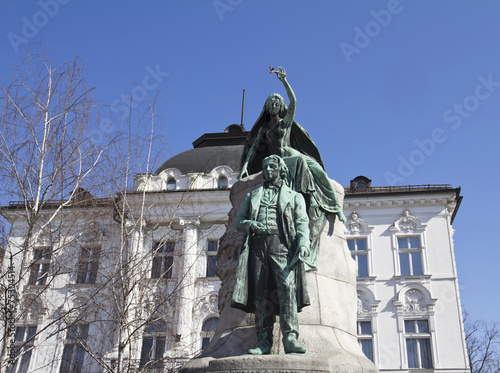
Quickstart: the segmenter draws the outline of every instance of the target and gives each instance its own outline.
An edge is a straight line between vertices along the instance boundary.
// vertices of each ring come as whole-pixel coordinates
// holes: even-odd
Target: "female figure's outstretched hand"
[[[286,72],[284,68],[280,66],[278,66],[278,72],[277,70],[276,74],[278,78],[281,82],[285,83],[286,79]]]

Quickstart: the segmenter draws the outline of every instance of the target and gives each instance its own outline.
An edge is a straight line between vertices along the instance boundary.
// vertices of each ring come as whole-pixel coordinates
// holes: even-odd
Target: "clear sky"
[[[286,96],[281,83],[268,73],[270,64],[284,66],[297,97],[296,120],[308,130],[322,154],[329,176],[344,185],[359,174],[373,179],[372,186],[444,183],[462,187],[463,202],[454,223],[456,257],[462,301],[473,318],[498,319],[499,300],[495,277],[500,258],[499,245],[492,231],[499,224],[497,216],[498,202],[496,186],[499,182],[500,50],[498,46],[500,6],[498,0],[381,1],[271,0],[87,1],[69,0],[14,1],[0,0],[0,77],[4,77],[22,59],[29,44],[41,41],[47,50],[56,53],[58,62],[69,61],[77,55],[84,61],[86,79],[97,90],[101,104],[122,106],[121,97],[137,91],[137,84],[143,85],[151,96],[160,91],[162,99],[158,109],[163,119],[164,148],[170,156],[191,148],[191,143],[205,132],[220,132],[228,125],[240,122],[242,89],[246,89],[245,124],[250,129],[269,94],[276,91]]]

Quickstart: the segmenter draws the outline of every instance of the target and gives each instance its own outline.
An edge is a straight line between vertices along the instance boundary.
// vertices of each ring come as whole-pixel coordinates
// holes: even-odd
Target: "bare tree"
[[[90,176],[97,170],[104,149],[95,147],[86,135],[96,113],[93,92],[83,78],[82,70],[78,57],[68,63],[56,65],[54,56],[46,52],[42,46],[35,46],[20,65],[13,71],[11,77],[1,82],[0,91],[0,120],[2,127],[0,134],[0,201],[3,206],[4,217],[10,211],[11,222],[20,219],[24,222],[24,231],[8,244],[8,255],[12,257],[14,265],[10,271],[2,271],[2,309],[4,317],[1,340],[1,355],[5,357],[8,344],[12,337],[12,325],[7,325],[9,317],[16,323],[23,314],[22,304],[18,305],[21,312],[14,313],[6,307],[8,303],[7,287],[13,300],[13,292],[20,296],[23,286],[35,282],[40,291],[50,283],[47,259],[55,255],[53,245],[37,251],[36,242],[43,236],[56,236],[56,225],[61,226],[60,214],[64,209],[77,203],[82,196],[83,188],[91,188]],[[7,274],[16,281],[7,284]],[[2,219],[2,229],[7,228]]]
[[[496,373],[500,372],[500,325],[496,322],[487,322],[483,320],[471,320],[469,315],[464,309],[464,326],[468,357],[471,373]]]
[[[9,238],[7,254],[14,256],[15,280],[14,286],[18,301],[14,319],[14,325],[28,325],[17,329],[15,341],[8,315],[10,285],[6,271],[2,279],[3,324],[0,339],[2,357],[8,356],[10,342],[15,346],[17,365],[29,360],[32,348],[43,349],[46,356],[42,366],[34,367],[41,371],[60,369],[64,370],[85,357],[85,362],[95,369],[113,373],[168,370],[176,367],[177,362],[162,356],[154,356],[162,342],[157,335],[176,334],[164,317],[175,317],[177,301],[193,301],[185,291],[197,278],[189,274],[194,268],[184,268],[182,274],[171,281],[172,263],[165,259],[160,266],[150,265],[164,254],[166,243],[179,238],[172,225],[187,194],[179,194],[177,199],[157,193],[153,202],[148,195],[147,188],[133,191],[133,175],[141,173],[148,181],[156,166],[154,154],[158,156],[160,137],[156,135],[159,118],[155,111],[156,99],[145,101],[145,106],[136,112],[120,113],[119,118],[108,116],[113,121],[124,120],[121,131],[117,131],[96,146],[88,135],[91,123],[99,120],[102,109],[94,105],[93,90],[84,82],[79,60],[56,66],[53,58],[40,47],[30,54],[11,78],[2,84],[0,99],[2,105],[1,120],[6,125],[0,136],[0,176],[4,182],[0,187],[0,202],[4,207],[2,212],[15,227]],[[184,346],[186,357],[191,356],[192,346]],[[38,319],[43,320],[42,327],[33,327]],[[178,345],[177,356],[182,356],[184,350]],[[152,217],[152,207],[162,210]],[[2,368],[10,362],[4,357]],[[147,343],[155,337],[154,347]],[[62,346],[54,348],[55,342]]]

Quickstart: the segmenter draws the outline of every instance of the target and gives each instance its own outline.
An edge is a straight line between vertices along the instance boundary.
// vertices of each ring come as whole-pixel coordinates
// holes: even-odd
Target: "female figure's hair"
[[[267,122],[269,119],[269,110],[271,107],[271,103],[274,99],[278,99],[280,102],[280,107],[279,116],[280,118],[284,118],[287,112],[287,107],[285,101],[281,95],[277,93],[272,93],[266,100],[261,116],[263,116],[264,122]]]

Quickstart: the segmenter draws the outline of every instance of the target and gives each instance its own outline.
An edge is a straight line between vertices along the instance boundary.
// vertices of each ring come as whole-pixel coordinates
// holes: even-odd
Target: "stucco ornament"
[[[53,242],[53,235],[55,231],[49,225],[45,225],[39,232],[38,237],[38,244],[43,245],[51,245]]]
[[[366,314],[370,312],[370,304],[369,300],[363,292],[359,291],[357,293],[358,300],[357,301],[357,314],[360,315]]]
[[[415,230],[422,225],[420,219],[416,218],[416,217],[411,215],[409,210],[405,209],[402,214],[395,222],[393,226],[397,230],[406,232]]]
[[[103,231],[99,229],[99,225],[96,221],[92,220],[88,222],[87,222],[80,238],[87,242],[93,242],[101,239],[103,235]]]
[[[25,323],[34,322],[38,322],[42,319],[45,314],[47,310],[39,296],[33,295],[29,295],[25,297],[21,303],[20,312],[20,317]]]
[[[218,297],[217,293],[209,293],[206,297],[202,304],[201,308],[203,313],[208,314],[218,314]]]
[[[427,306],[425,302],[425,297],[423,293],[419,290],[415,289],[409,289],[405,294],[403,304],[403,308],[404,312],[423,312],[427,310]]]
[[[360,218],[358,213],[354,210],[349,216],[349,218],[346,224],[346,226],[348,233],[352,234],[356,234],[363,233],[365,229],[366,222],[362,219]]]

